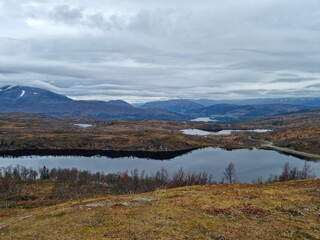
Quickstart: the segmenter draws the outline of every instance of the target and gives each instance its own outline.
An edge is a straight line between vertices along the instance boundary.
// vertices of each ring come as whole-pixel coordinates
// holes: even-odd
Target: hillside
[[[121,100],[115,100],[107,102],[103,101],[77,101],[56,93],[44,89],[22,86],[6,86],[0,89],[0,112],[14,112],[39,113],[54,116],[89,116],[100,117],[106,119],[131,119],[135,120],[144,119],[155,119],[178,120],[184,119],[181,115],[164,110],[159,109],[155,110],[145,110],[136,108]]]
[[[259,117],[272,116],[272,115],[283,114],[307,110],[308,108],[303,106],[284,104],[273,104],[251,105],[244,105],[222,104],[216,104],[199,110],[194,112],[193,115],[195,117],[211,117],[218,120],[225,121],[232,121],[237,120],[235,121],[251,119]]]
[[[320,98],[318,97],[296,97],[294,98],[271,98],[249,99],[227,100],[222,100],[200,99],[189,99],[194,102],[206,106],[208,106],[218,104],[227,104],[244,105],[248,105],[252,104],[256,105],[269,104],[286,104],[303,106],[310,107],[320,107]]]
[[[0,238],[5,239],[132,239],[261,239],[320,239],[320,217],[319,213],[320,205],[320,179],[315,180],[308,180],[256,185],[218,185],[196,186],[165,190],[160,190],[150,193],[117,196],[109,195],[101,198],[71,201],[48,207],[40,207],[32,209],[0,209]]]
[[[291,114],[280,116],[274,116],[254,121],[251,124],[263,125],[268,124],[279,127],[279,131],[275,131],[271,133],[266,133],[260,138],[262,139],[273,142],[276,146],[288,148],[294,150],[302,151],[310,153],[319,154],[320,152],[320,111],[308,111],[310,112]]]
[[[161,101],[149,102],[144,104],[139,108],[146,109],[151,109],[158,108],[167,110],[173,112],[181,113],[184,114],[191,113],[204,107],[203,105],[193,102],[189,100],[178,99],[176,100]]]
[[[186,118],[190,119],[203,118],[207,118],[209,117],[217,121],[227,122],[231,122],[252,119],[260,117],[272,116],[273,115],[290,113],[302,111],[307,111],[312,107],[305,105],[294,105],[289,103],[294,102],[290,100],[288,104],[286,101],[280,101],[276,103],[272,103],[272,101],[248,101],[229,101],[235,103],[220,103],[217,101],[208,101],[203,105],[199,104],[197,100],[193,101],[191,100],[177,99],[175,100],[171,100],[151,102],[146,103],[139,107],[143,109],[162,109],[181,114],[184,114]],[[203,106],[207,103],[213,103],[210,105]],[[246,102],[248,104],[242,104]]]

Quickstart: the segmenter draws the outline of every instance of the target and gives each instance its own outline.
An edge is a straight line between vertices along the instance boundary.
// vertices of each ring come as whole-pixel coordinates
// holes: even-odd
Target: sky
[[[38,87],[48,89],[75,99],[96,99],[101,100],[122,99],[132,103],[178,98],[237,99],[250,98],[305,97],[320,97],[320,0],[315,0],[134,0],[41,0],[37,1],[21,0],[0,0],[0,86],[8,85],[21,85]]]

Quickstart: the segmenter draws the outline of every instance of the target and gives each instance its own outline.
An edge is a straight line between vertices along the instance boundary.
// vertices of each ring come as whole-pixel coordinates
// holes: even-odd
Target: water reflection
[[[260,129],[242,130],[236,130],[232,129],[228,130],[222,130],[214,132],[206,131],[198,129],[182,129],[181,132],[188,135],[198,135],[202,136],[211,135],[227,135],[231,134],[235,132],[250,132],[263,133],[272,131],[273,130],[267,129]]]
[[[141,158],[130,156],[114,158],[103,156],[60,156],[56,157],[52,156],[26,156],[14,158],[10,157],[4,157],[0,158],[0,167],[19,164],[27,167],[31,167],[37,169],[44,166],[51,168],[78,168],[84,170],[89,170],[94,172],[99,171],[106,173],[116,172],[130,170],[137,168],[141,171],[144,170],[149,174],[153,173],[163,167],[172,173],[182,167],[186,171],[206,172],[214,175],[214,180],[219,181],[226,166],[232,161],[236,167],[239,180],[243,182],[249,182],[253,179],[261,176],[266,179],[271,174],[281,174],[283,164],[288,161],[292,167],[296,167],[302,169],[305,161],[296,157],[282,154],[274,151],[260,150],[241,150],[227,151],[222,149],[212,148],[205,149],[196,150],[189,153],[174,157],[171,161],[166,161],[152,160],[145,158]],[[308,162],[313,170],[313,173],[320,178],[320,161],[317,162]]]

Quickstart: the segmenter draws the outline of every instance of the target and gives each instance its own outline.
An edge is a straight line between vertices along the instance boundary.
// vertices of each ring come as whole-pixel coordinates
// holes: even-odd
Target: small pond
[[[94,126],[90,124],[73,124],[76,126],[83,127],[84,128],[88,128]]]
[[[190,120],[190,121],[197,122],[215,122],[219,121],[208,117],[201,117],[199,118],[198,118]]]

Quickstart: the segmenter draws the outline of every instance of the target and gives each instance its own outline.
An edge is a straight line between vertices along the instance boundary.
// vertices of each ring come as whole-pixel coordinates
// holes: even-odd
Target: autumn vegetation
[[[291,114],[263,118],[245,122],[227,123],[213,123],[174,121],[164,121],[154,120],[132,121],[127,120],[119,121],[107,121],[99,118],[81,117],[66,117],[56,118],[34,114],[15,113],[5,114],[0,114],[0,152],[17,150],[48,149],[57,150],[61,149],[88,150],[102,150],[106,149],[124,151],[146,151],[150,152],[187,150],[205,147],[219,147],[227,149],[260,148],[267,140],[276,146],[288,148],[294,150],[320,155],[320,111],[311,111],[311,112]],[[192,128],[210,131],[217,131],[225,129],[270,129],[274,131],[267,133],[239,132],[227,135],[194,136],[182,134],[180,129]],[[88,123],[94,125],[88,129],[73,125],[76,123]]]
[[[320,183],[319,179],[312,179],[258,184],[213,184],[201,186],[190,186],[168,189],[161,189],[151,192],[135,194],[113,195],[115,194],[95,196],[91,198],[71,200],[57,203],[51,206],[41,206],[30,208],[9,208],[0,209],[0,239],[7,239],[315,239],[320,239],[319,223],[320,194],[319,189]],[[40,184],[49,182],[42,180]],[[42,189],[44,195],[46,190]]]
[[[55,204],[60,201],[90,198],[95,196],[131,194],[155,191],[161,189],[166,189],[197,185],[220,184],[232,184],[239,183],[235,166],[231,161],[225,169],[223,173],[224,177],[219,182],[213,181],[213,176],[205,172],[186,172],[182,169],[170,174],[166,169],[162,168],[153,174],[147,174],[145,171],[139,172],[137,168],[129,172],[110,173],[106,174],[99,172],[93,173],[87,170],[54,168],[50,170],[44,166],[37,171],[31,168],[27,168],[19,165],[15,166],[4,167],[0,169],[0,207],[4,208],[27,207]],[[298,169],[286,163],[283,167],[282,173],[278,175],[272,175],[265,181],[261,178],[253,179],[253,184],[258,184],[276,182],[281,182],[293,180],[308,179],[313,177],[310,167],[306,162],[302,169]],[[39,190],[39,186],[46,186],[46,196],[44,197]]]
[[[26,168],[22,166],[0,168],[0,239],[217,239],[320,239],[320,180],[312,178],[309,165],[305,164],[301,170],[285,164],[280,174],[272,175],[267,179],[258,178],[252,180],[252,184],[239,184],[236,166],[232,163],[227,163],[222,179],[216,179],[206,173],[185,172],[181,169],[170,175],[164,168],[153,174],[148,174],[135,170],[118,173],[91,172],[77,169],[49,169],[45,167],[38,169]],[[31,114],[0,114],[0,153],[24,149],[43,149],[102,150],[109,149],[127,151],[137,150],[150,152],[184,150],[212,146],[230,149],[245,148],[259,148],[264,142],[271,142],[277,146],[320,155],[320,111],[306,113],[276,116],[238,123],[207,123],[156,121],[107,121],[96,118],[55,118]],[[186,128],[193,128],[214,131],[225,129],[273,129],[272,133],[236,133],[224,136],[213,135],[205,137],[184,135],[179,131]],[[74,123],[91,123],[93,127],[86,129],[74,125]]]

